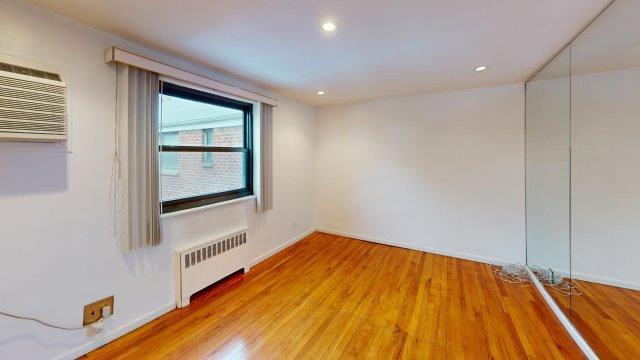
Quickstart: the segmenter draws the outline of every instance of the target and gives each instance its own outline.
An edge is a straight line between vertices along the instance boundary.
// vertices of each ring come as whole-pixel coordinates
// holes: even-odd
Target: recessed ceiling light
[[[322,26],[323,30],[327,32],[332,32],[336,30],[337,29],[337,25],[333,22],[326,22],[322,24]]]
[[[325,91],[317,91],[317,94],[320,95],[324,95],[325,93]]]
[[[477,66],[474,70],[477,72],[481,72],[486,70],[487,68],[488,67],[483,65],[481,66]]]

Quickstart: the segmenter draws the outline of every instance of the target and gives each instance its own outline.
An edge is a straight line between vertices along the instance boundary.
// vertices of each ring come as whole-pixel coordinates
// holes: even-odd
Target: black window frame
[[[199,207],[253,195],[253,136],[252,132],[253,114],[253,104],[246,102],[221,96],[168,82],[160,82],[161,94],[223,107],[231,108],[243,111],[243,120],[244,142],[243,147],[192,146],[183,146],[159,145],[159,152],[191,152],[214,153],[242,152],[244,156],[244,181],[245,187],[240,189],[222,192],[205,194],[191,197],[170,200],[161,202],[162,213],[167,213]]]

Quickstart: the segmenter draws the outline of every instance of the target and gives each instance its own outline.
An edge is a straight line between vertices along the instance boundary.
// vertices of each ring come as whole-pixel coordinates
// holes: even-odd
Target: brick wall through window
[[[178,171],[170,174],[162,174],[161,179],[162,201],[239,189],[244,187],[244,157],[242,153],[214,153],[207,156],[200,152],[180,152],[178,159]],[[179,144],[243,147],[243,126],[228,126],[211,129],[212,133],[213,144],[205,144],[205,129],[179,131]]]

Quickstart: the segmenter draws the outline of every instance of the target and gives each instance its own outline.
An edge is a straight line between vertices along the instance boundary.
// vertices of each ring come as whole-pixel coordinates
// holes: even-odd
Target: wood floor
[[[575,296],[562,295],[549,288],[549,292],[591,347],[602,360],[615,359],[640,359],[640,291],[637,291],[578,280],[574,280],[583,293]]]
[[[189,307],[174,311],[87,355],[88,359],[246,359],[341,359],[345,358],[496,359],[581,359],[582,354],[532,287],[521,287],[503,282],[493,274],[488,265],[442,256],[370,243],[322,233],[315,233],[253,268],[250,273],[236,275],[196,296]]]

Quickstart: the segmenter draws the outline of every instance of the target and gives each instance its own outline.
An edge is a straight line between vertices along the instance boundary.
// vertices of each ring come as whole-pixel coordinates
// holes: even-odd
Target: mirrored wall
[[[548,292],[600,359],[640,359],[640,217],[640,0],[616,0],[575,39],[526,84],[526,184],[527,264],[545,286]]]

